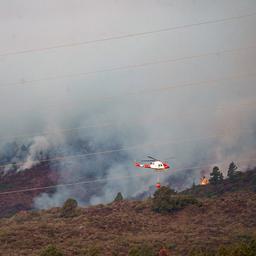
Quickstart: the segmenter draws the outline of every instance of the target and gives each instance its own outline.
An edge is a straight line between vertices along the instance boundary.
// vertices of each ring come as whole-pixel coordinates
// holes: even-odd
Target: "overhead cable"
[[[60,156],[34,161],[30,161],[30,164],[34,164],[36,165],[41,163],[50,162],[54,162],[58,161],[75,159],[79,158],[83,158],[92,156],[109,154],[114,153],[133,150],[139,148],[168,145],[172,144],[185,143],[193,141],[212,139],[220,137],[224,137],[227,136],[229,130],[225,129],[224,133],[214,134],[204,137],[200,137],[187,139],[175,140],[170,140],[166,139],[166,140],[160,142],[156,142],[127,146],[122,148],[112,149],[101,151],[96,152],[79,154],[71,155]],[[0,168],[4,168],[12,166],[14,163],[6,163],[8,164],[0,165]],[[15,163],[16,166],[21,166],[25,164],[27,162],[19,162]],[[246,128],[240,128],[239,131],[243,130],[248,132],[253,130]],[[233,128],[232,131],[234,130]]]
[[[29,192],[41,190],[45,190],[57,188],[72,186],[95,183],[105,182],[115,180],[121,180],[125,179],[138,178],[152,175],[155,173],[150,171],[149,172],[137,175],[129,175],[110,177],[104,178],[100,178],[76,182],[59,184],[53,185],[36,187],[13,190],[2,192],[0,192],[0,195],[16,194],[19,193]],[[195,166],[188,166],[184,168],[180,168],[174,170],[176,171],[182,171],[199,169],[206,168],[213,165],[219,165],[227,162],[226,160],[225,162],[208,164]],[[242,162],[248,162],[248,158],[245,160],[240,160],[239,163]],[[249,159],[250,160],[256,160],[254,159]]]
[[[54,50],[62,48],[68,48],[81,46],[85,45],[92,44],[109,41],[114,40],[119,40],[129,38],[145,36],[149,35],[178,30],[181,29],[185,29],[198,26],[205,25],[220,23],[237,20],[243,19],[249,17],[255,16],[256,12],[252,12],[252,13],[242,15],[223,18],[212,20],[204,21],[188,24],[169,27],[152,30],[147,31],[130,33],[122,35],[117,35],[99,38],[97,39],[88,40],[77,42],[66,43],[45,47],[36,48],[13,51],[5,52],[0,53],[0,57],[9,56],[39,52]]]
[[[78,73],[66,74],[62,75],[52,76],[41,78],[29,80],[24,80],[21,82],[11,82],[3,84],[0,84],[0,88],[3,88],[17,86],[21,87],[22,86],[31,86],[40,85],[40,82],[44,82],[57,80],[74,78],[78,77],[82,77],[90,75],[92,75],[100,73],[105,73],[126,70],[131,70],[150,66],[155,65],[171,63],[183,61],[192,59],[205,57],[212,56],[218,56],[222,54],[231,53],[229,54],[234,54],[238,52],[251,49],[255,49],[256,47],[254,44],[253,46],[249,46],[231,49],[221,50],[193,55],[176,58],[167,59],[150,61],[138,64],[134,64],[116,67],[100,69],[98,70],[84,72]]]

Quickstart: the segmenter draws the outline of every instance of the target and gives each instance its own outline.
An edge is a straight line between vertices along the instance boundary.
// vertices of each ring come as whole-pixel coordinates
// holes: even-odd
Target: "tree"
[[[228,173],[227,174],[228,178],[233,179],[236,174],[236,170],[239,168],[233,163],[235,162],[231,162],[229,166]]]
[[[214,184],[215,185],[221,182],[222,180],[223,182],[223,175],[217,166],[215,166],[214,165],[213,170],[210,174],[210,178],[209,180],[210,184]]]
[[[182,209],[186,206],[191,204],[200,205],[200,202],[193,197],[191,196],[186,195],[178,194],[173,190],[167,187],[163,186],[154,193],[154,196],[152,202],[152,209],[156,212],[162,213],[166,212],[170,212]]]
[[[173,208],[172,200],[171,196],[176,194],[176,192],[168,187],[164,186],[163,186],[155,192],[153,198],[153,210],[159,212],[167,212],[172,210]]]
[[[61,213],[60,216],[63,217],[74,217],[76,214],[76,209],[78,205],[77,201],[75,199],[69,198],[69,200],[68,198],[61,209]]]
[[[118,201],[122,201],[123,200],[123,196],[122,196],[121,192],[118,192],[114,200],[115,202]]]
[[[167,187],[161,187],[161,188],[157,190],[154,194],[154,196],[152,202],[152,207],[153,211],[160,213],[164,213],[176,211],[182,209],[188,205],[194,204],[195,205],[201,206],[201,203],[195,198],[191,196],[187,195],[178,194],[173,190]]]

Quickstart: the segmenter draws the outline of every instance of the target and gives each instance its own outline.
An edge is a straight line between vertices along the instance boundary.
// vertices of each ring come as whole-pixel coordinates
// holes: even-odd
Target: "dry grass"
[[[159,214],[152,211],[149,200],[141,202],[131,201],[124,201],[107,205],[102,205],[86,208],[79,208],[77,216],[70,218],[60,218],[60,209],[56,208],[48,211],[36,212],[21,212],[10,218],[0,219],[0,255],[22,256],[33,255],[38,255],[42,249],[49,244],[53,244],[63,251],[64,255],[88,255],[94,251],[100,251],[102,255],[126,255],[131,247],[144,243],[148,243],[158,250],[163,246],[171,248],[171,255],[186,255],[194,247],[203,247],[216,248],[222,244],[229,244],[237,241],[244,236],[256,236],[256,193],[250,192],[234,192],[225,194],[217,198],[203,199],[203,206],[189,206],[178,212],[167,214]]]

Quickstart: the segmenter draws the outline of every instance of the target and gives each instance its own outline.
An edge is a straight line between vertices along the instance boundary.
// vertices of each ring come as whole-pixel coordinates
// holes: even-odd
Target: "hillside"
[[[40,192],[13,194],[2,196],[0,205],[2,213],[11,217],[0,219],[0,255],[32,255],[37,256],[47,245],[54,243],[66,256],[77,255],[127,255],[131,249],[144,244],[157,253],[162,247],[167,248],[172,255],[188,255],[193,248],[206,248],[214,251],[221,245],[229,245],[240,241],[245,238],[256,237],[256,195],[255,191],[256,169],[242,173],[238,173],[234,180],[226,179],[217,185],[196,186],[180,193],[195,196],[203,205],[190,205],[181,210],[170,213],[161,214],[152,211],[152,199],[147,199],[143,201],[133,200],[126,200],[105,205],[100,205],[77,209],[75,217],[69,218],[61,218],[61,208],[54,208],[42,211],[23,211],[31,209],[33,197]],[[2,177],[1,184],[1,191],[24,187],[24,184],[41,186],[48,182],[56,183],[57,173],[31,170],[32,171],[16,173],[14,184],[13,173]],[[11,189],[7,184],[12,184]],[[11,214],[20,211],[14,215]]]
[[[2,194],[6,192],[26,189],[47,187],[58,184],[62,184],[67,183],[67,179],[70,183],[83,180],[84,179],[88,181],[89,177],[72,177],[70,173],[66,173],[66,176],[60,175],[57,169],[53,169],[47,164],[40,164],[30,169],[18,172],[9,172],[4,175],[0,175],[0,217],[7,217],[12,215],[19,211],[26,210],[32,210],[34,207],[34,199],[44,192],[50,195],[54,194],[56,192],[56,188],[41,189],[37,189],[25,192],[18,193]],[[98,184],[87,184],[88,191],[81,190],[84,185],[72,187],[72,192],[75,197],[81,199],[85,202],[88,201],[91,195],[97,195],[100,191]]]
[[[0,219],[0,255],[24,256],[29,255],[39,255],[40,251],[48,245],[54,243],[66,256],[77,255],[127,255],[128,251],[137,245],[147,244],[157,251],[163,246],[170,249],[171,255],[189,255],[189,251],[193,248],[204,247],[214,249],[223,244],[232,244],[245,237],[256,236],[256,193],[247,191],[228,192],[218,197],[201,199],[202,206],[191,205],[182,210],[167,214],[154,213],[151,208],[150,200],[142,201],[123,201],[110,204],[78,209],[77,216],[70,218],[60,218],[60,208],[55,208],[46,211],[28,212],[23,211],[10,218]]]
[[[16,194],[7,194],[1,195],[1,193],[12,191],[42,187],[46,187],[58,184],[74,183],[78,182],[107,177],[111,169],[118,164],[123,163],[127,157],[125,153],[119,152],[109,159],[108,157],[103,155],[100,161],[95,166],[95,159],[88,157],[79,159],[79,161],[66,160],[60,161],[49,161],[46,159],[69,155],[82,155],[105,150],[112,147],[121,147],[114,137],[109,140],[111,144],[105,143],[101,145],[92,145],[89,139],[81,139],[73,134],[65,143],[49,146],[49,148],[42,150],[40,145],[42,144],[41,137],[28,141],[24,144],[15,142],[11,143],[6,143],[4,147],[0,149],[0,217],[10,216],[20,210],[31,210],[34,206],[34,200],[43,193],[47,193],[50,197],[54,195],[60,199],[62,193],[61,189],[55,188],[47,189],[39,189]],[[81,202],[88,204],[92,196],[99,196],[104,193],[103,187],[105,183],[103,180],[101,183],[85,184],[77,185],[73,187],[69,186],[67,190],[69,190],[70,196],[74,197]],[[26,168],[21,168],[20,165],[14,163],[26,163],[30,158],[35,161],[34,165]],[[50,203],[54,204],[56,200],[52,199]],[[66,200],[64,196],[60,204]],[[43,141],[49,143],[44,137]]]
[[[0,176],[0,193],[8,191],[18,190],[23,189],[54,185],[58,182],[58,172],[51,170],[47,164],[44,165],[41,165],[31,169],[19,172],[9,172],[8,174]],[[36,190],[24,193],[12,194],[0,195],[0,217],[9,216],[21,210],[28,210],[32,209],[33,205],[33,199],[45,190]],[[54,188],[46,191],[49,193],[54,192]]]
[[[57,170],[50,168],[48,164],[42,164],[21,172],[9,172],[6,174],[0,176],[0,193],[8,191],[48,186],[57,184],[61,182],[61,179]],[[183,193],[192,195],[198,197],[209,197],[222,194],[226,192],[239,191],[256,191],[256,169],[242,173],[238,173],[236,179],[232,180],[226,179],[221,183],[217,185],[199,186],[199,185],[181,192]],[[56,189],[52,189],[43,190],[38,190],[15,194],[0,195],[0,217],[6,217],[11,216],[17,212],[23,210],[33,210],[33,199],[44,192],[50,193],[54,193]],[[92,194],[96,194],[99,190],[97,184],[95,184],[89,189],[90,193],[83,193],[82,197],[85,202]],[[168,180],[168,181],[172,188],[173,186],[177,187],[181,179],[176,178]],[[150,193],[146,192],[136,197],[139,200],[144,198],[153,193],[154,187],[151,187]],[[79,187],[73,189],[74,194],[78,194],[81,198]],[[73,180],[70,175],[67,180]]]
[[[235,176],[232,180],[227,178],[218,184],[214,185],[209,184],[206,186],[202,186],[198,185],[184,191],[182,193],[191,195],[199,197],[208,197],[217,196],[227,192],[244,191],[256,191],[256,168],[252,169],[245,172],[237,172]]]

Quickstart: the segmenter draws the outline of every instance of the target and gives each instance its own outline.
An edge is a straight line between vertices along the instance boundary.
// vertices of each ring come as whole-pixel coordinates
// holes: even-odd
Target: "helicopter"
[[[150,159],[142,160],[139,162],[135,162],[134,166],[141,168],[147,168],[152,169],[158,173],[167,171],[170,167],[168,163],[166,162],[164,162],[151,156],[146,156]],[[156,187],[158,190],[161,186],[159,179],[159,175],[158,174],[157,179]],[[144,162],[146,163],[143,163]]]

